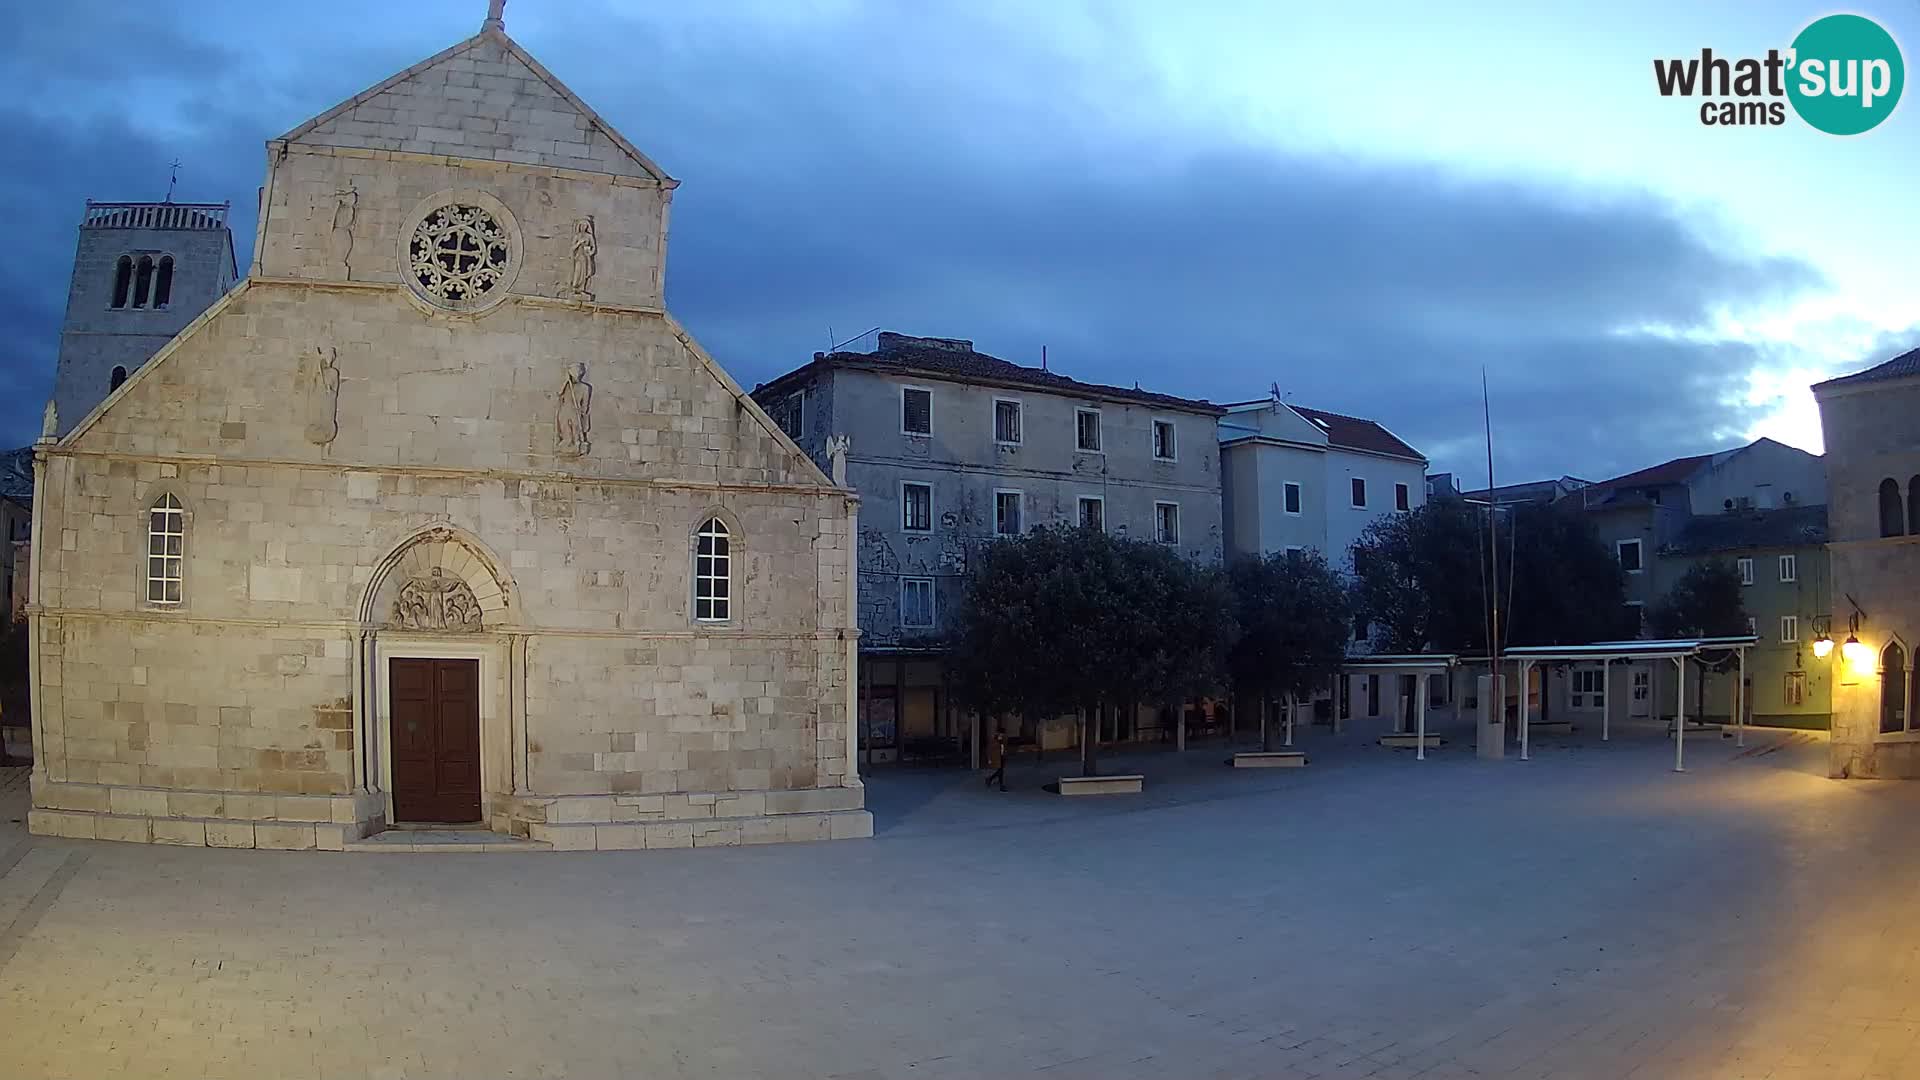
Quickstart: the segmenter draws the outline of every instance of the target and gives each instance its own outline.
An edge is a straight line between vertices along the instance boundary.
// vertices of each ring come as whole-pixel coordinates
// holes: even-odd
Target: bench
[[[1393,733],[1380,736],[1378,742],[1382,747],[1397,748],[1419,748],[1421,737],[1416,733]],[[1437,734],[1430,733],[1425,736],[1425,746],[1430,749],[1445,746],[1445,739]]]
[[[1058,795],[1067,796],[1142,793],[1145,776],[1139,774],[1117,774],[1087,777],[1061,777],[1057,785]]]
[[[1304,751],[1292,750],[1279,751],[1237,752],[1227,763],[1235,768],[1292,768],[1303,767],[1308,763]]]

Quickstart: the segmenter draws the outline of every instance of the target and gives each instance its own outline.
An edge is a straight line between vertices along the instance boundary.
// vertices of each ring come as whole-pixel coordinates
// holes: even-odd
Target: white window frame
[[[1395,494],[1394,510],[1399,511],[1408,511],[1412,510],[1411,487],[1407,483],[1395,482],[1394,486]],[[1406,495],[1402,500],[1402,493]],[[1401,506],[1403,501],[1405,505]]]
[[[1755,616],[1748,616],[1746,621],[1748,634],[1759,637],[1757,619]]]
[[[934,431],[933,408],[933,390],[929,387],[913,385],[902,385],[900,389],[899,402],[899,424],[901,435],[916,438],[930,438]],[[912,431],[906,428],[907,411],[905,403],[908,392],[919,392],[927,394],[927,430],[923,432]]]
[[[1783,583],[1797,583],[1797,556],[1793,554],[1778,555],[1778,580]]]
[[[1105,497],[1100,495],[1078,495],[1076,499],[1075,527],[1085,527],[1084,512],[1085,504],[1092,503],[1098,504],[1100,508],[1100,531],[1104,533],[1108,530],[1105,514]]]
[[[1291,481],[1284,481],[1282,487],[1282,512],[1287,516],[1302,516],[1304,509],[1304,489],[1302,483]],[[1291,510],[1287,509],[1287,494],[1290,490],[1294,495],[1294,504],[1300,508]]]
[[[145,584],[143,593],[149,606],[170,609],[180,607],[184,602],[184,540],[186,528],[186,515],[183,505],[174,493],[167,491],[148,504],[145,520],[147,527],[147,550],[143,564]],[[155,515],[162,517],[161,529],[155,529]],[[167,595],[169,583],[173,586],[171,599]]]
[[[690,555],[692,614],[695,622],[705,624],[723,624],[731,621],[732,602],[735,598],[733,586],[734,530],[726,520],[715,514],[708,514],[702,518],[694,534],[694,542]],[[699,549],[700,541],[711,537],[725,542],[727,550],[702,556]],[[726,586],[724,595],[702,595],[705,582],[722,582]],[[700,615],[700,605],[704,599],[717,614]],[[710,567],[719,571],[702,573],[701,559],[710,560]],[[717,524],[718,532],[710,531]]]
[[[1180,503],[1173,501],[1154,501],[1153,535],[1156,542],[1176,546],[1181,542]],[[1161,527],[1163,508],[1171,508],[1173,513],[1172,519],[1173,527],[1171,539],[1165,536]]]
[[[1783,643],[1798,643],[1797,615],[1785,615],[1780,617],[1780,634],[1779,641]]]
[[[935,518],[933,494],[933,486],[930,482],[906,480],[900,480],[899,485],[899,495],[901,510],[901,528],[903,532],[917,534],[930,533],[933,529],[933,523]],[[916,528],[909,524],[909,507],[908,492],[909,488],[924,488],[927,494],[927,525],[923,528]]]
[[[1743,586],[1752,586],[1755,582],[1755,576],[1754,560],[1749,557],[1741,557],[1736,560],[1736,566]]]
[[[1807,678],[1804,670],[1795,669],[1783,673],[1782,696],[1783,704],[1790,707],[1803,707],[1805,703]]]
[[[1150,424],[1150,453],[1154,461],[1172,463],[1178,461],[1178,445],[1177,426],[1171,418],[1153,417]],[[1163,424],[1167,428],[1170,453],[1162,456],[1158,451],[1158,432]]]
[[[1304,555],[1306,548],[1300,545],[1288,545],[1284,547],[1283,551],[1286,556],[1291,557],[1298,555]]]
[[[1368,495],[1366,478],[1349,476],[1350,507],[1357,509],[1365,509],[1369,506],[1367,501]],[[1353,499],[1356,492],[1359,496],[1358,500]],[[1357,483],[1358,489],[1354,488]]]
[[[1021,446],[1024,442],[1024,403],[1021,399],[1002,397],[994,397],[992,401],[990,419],[994,441],[996,446]],[[1013,406],[1016,419],[1016,437],[1010,440],[1000,438],[998,421],[999,409],[1002,404]]]
[[[1638,538],[1616,540],[1616,560],[1627,574],[1640,574],[1645,571],[1644,552],[1644,545],[1642,539]],[[1623,553],[1630,545],[1636,552],[1636,568],[1626,568]]]
[[[937,625],[937,591],[933,577],[918,576],[914,577],[904,576],[900,580],[900,586],[898,599],[900,626],[904,629],[934,629]],[[907,621],[908,604],[906,598],[909,585],[924,585],[927,593],[927,601],[926,608],[928,619],[925,623],[913,623]]]
[[[1075,408],[1075,426],[1074,445],[1076,453],[1097,454],[1104,454],[1104,434],[1103,423],[1100,419],[1101,410],[1097,407],[1082,407]],[[1094,429],[1098,446],[1090,449],[1080,445],[1080,418],[1088,413],[1095,417]]]
[[[1574,667],[1571,673],[1569,683],[1570,707],[1585,711],[1598,710],[1603,705],[1607,688],[1607,669],[1603,667]],[[1588,688],[1582,688],[1583,681],[1589,684]]]
[[[993,517],[994,536],[999,537],[1021,536],[1025,530],[1024,493],[1021,489],[994,488]],[[1018,509],[1019,519],[1014,530],[1009,532],[1002,529],[1001,508],[1001,498],[1004,494],[1015,496]]]

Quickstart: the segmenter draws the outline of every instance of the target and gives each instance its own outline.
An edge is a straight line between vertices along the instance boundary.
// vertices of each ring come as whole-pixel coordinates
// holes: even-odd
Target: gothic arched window
[[[697,531],[693,562],[695,619],[704,622],[727,621],[730,616],[730,576],[731,568],[730,533],[725,523],[717,516],[706,520]]]
[[[110,392],[119,388],[126,380],[128,376],[127,369],[123,366],[115,366],[110,375]]]
[[[125,308],[128,302],[133,273],[133,262],[130,256],[122,255],[117,261],[112,296],[111,307],[116,309]]]
[[[1920,475],[1916,475],[1910,478],[1907,488],[1907,495],[1908,535],[1920,536]]]
[[[1884,537],[1895,537],[1903,535],[1905,515],[1903,511],[1900,486],[1893,478],[1885,478],[1880,482],[1878,494],[1879,501],[1880,535]]]
[[[1890,642],[1883,651],[1881,656],[1882,692],[1880,729],[1882,733],[1895,733],[1907,730],[1906,699],[1906,679],[1904,650],[1898,642]]]
[[[182,602],[184,509],[174,494],[168,493],[161,496],[150,508],[148,536],[147,599],[150,604],[172,606]]]
[[[153,293],[152,306],[157,309],[166,308],[170,302],[174,270],[174,261],[171,256],[163,256],[159,262]]]

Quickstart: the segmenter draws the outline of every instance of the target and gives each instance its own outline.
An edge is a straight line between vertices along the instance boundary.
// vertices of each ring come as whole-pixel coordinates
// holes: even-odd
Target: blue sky
[[[1261,395],[1274,382],[1296,402],[1378,418],[1447,467],[1480,477],[1478,375],[1489,369],[1503,478],[1610,474],[1766,434],[1817,450],[1820,436],[1807,383],[1920,345],[1919,105],[1911,101],[1871,134],[1840,140],[1805,127],[1706,129],[1693,103],[1656,95],[1654,57],[1764,54],[1832,7],[1781,2],[1595,5],[1247,2],[951,3],[510,0],[507,30],[678,179],[668,270],[668,303],[744,384],[765,380],[872,326],[973,339],[983,350],[1083,377],[1226,401]],[[75,0],[17,19],[0,52],[6,144],[21,152],[0,182],[26,235],[0,273],[0,436],[28,440],[49,387],[77,220],[84,200],[160,197],[171,157],[183,159],[181,198],[234,201],[244,249],[268,138],[476,30],[485,1],[141,4]],[[1892,30],[1913,59],[1920,18],[1912,4],[1854,6]]]

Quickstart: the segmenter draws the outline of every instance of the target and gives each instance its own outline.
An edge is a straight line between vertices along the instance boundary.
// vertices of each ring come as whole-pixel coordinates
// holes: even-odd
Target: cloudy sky
[[[954,0],[511,0],[507,30],[679,180],[668,268],[668,304],[749,387],[871,327],[974,339],[981,350],[1086,378],[1226,401],[1260,396],[1272,382],[1299,403],[1378,418],[1448,468],[1481,478],[1480,370],[1488,371],[1503,481],[1569,473],[1595,478],[1765,434],[1817,450],[1821,439],[1807,383],[1920,345],[1919,101],[1864,137],[1837,139],[1805,127],[1705,129],[1694,105],[1654,93],[1653,57],[1762,54],[1832,8],[1778,0],[1590,5],[1264,0]],[[27,442],[48,392],[83,200],[160,198],[177,156],[182,200],[232,200],[244,268],[267,139],[478,29],[485,0],[283,2],[66,0],[13,19],[0,45],[0,133],[11,159],[0,180],[20,240],[0,267],[0,442]],[[1920,12],[1885,0],[1847,7],[1877,19],[1919,60]]]

